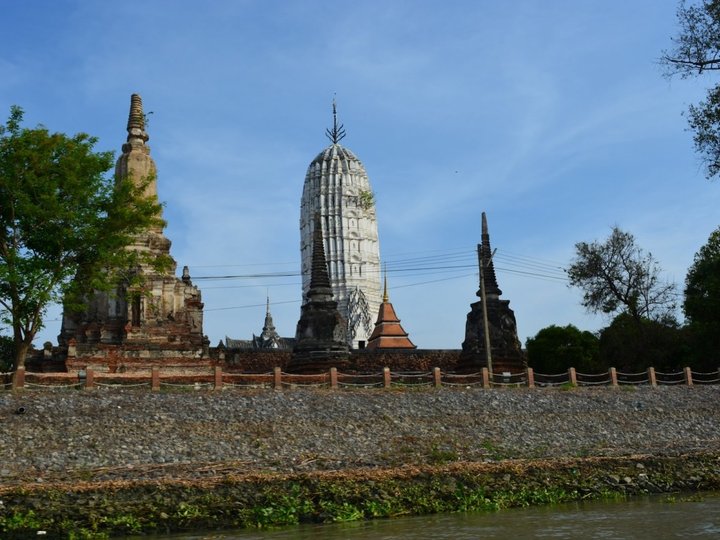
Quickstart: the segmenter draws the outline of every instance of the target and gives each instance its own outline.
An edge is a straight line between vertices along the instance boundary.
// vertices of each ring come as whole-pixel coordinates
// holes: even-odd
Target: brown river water
[[[680,538],[720,539],[720,493],[644,497],[625,501],[595,501],[490,512],[445,514],[337,524],[305,525],[272,530],[209,531],[141,538],[184,540],[331,540],[392,540],[409,538],[423,540],[518,539],[595,539],[612,540],[641,539],[656,540]]]

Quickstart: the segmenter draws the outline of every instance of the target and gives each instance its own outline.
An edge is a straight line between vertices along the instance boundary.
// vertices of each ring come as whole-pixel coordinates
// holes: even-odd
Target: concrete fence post
[[[86,368],[85,389],[90,389],[94,388],[94,370],[91,368]]]
[[[489,371],[487,367],[483,367],[481,371],[482,377],[482,387],[485,389],[489,389],[491,386],[490,376]]]
[[[615,387],[619,386],[618,385],[617,371],[615,367],[611,367],[610,369],[609,367],[609,373],[611,384],[611,386]]]
[[[384,366],[383,371],[383,382],[384,388],[390,388],[391,386],[391,373],[389,368]]]
[[[691,386],[693,386],[693,382],[691,368],[689,367],[685,367],[683,371],[684,373],[684,378],[686,385]]]
[[[441,371],[439,367],[435,367],[434,369],[433,367],[433,377],[434,387],[439,388],[440,388],[442,383],[441,376]]]
[[[649,367],[647,371],[649,384],[653,387],[657,387],[657,382],[656,375],[654,367]]]
[[[273,371],[273,383],[274,389],[278,390],[282,389],[282,372],[281,367],[275,367]]]
[[[282,388],[282,368],[280,367],[275,367],[273,370],[273,388],[276,390],[281,390]]]
[[[17,389],[24,388],[25,384],[25,367],[18,367],[13,376],[12,381],[12,388]]]
[[[577,378],[576,371],[574,367],[570,367],[568,370],[568,374],[569,384],[573,386],[577,386]]]
[[[331,367],[330,370],[330,383],[331,389],[336,390],[338,387],[338,377],[337,368],[335,367]]]
[[[160,391],[160,371],[158,367],[153,367],[151,373],[151,391]]]
[[[222,367],[219,366],[215,366],[214,371],[214,389],[217,390],[221,390],[223,386],[223,376]]]
[[[534,376],[534,372],[533,368],[529,367],[528,366],[526,375],[527,381],[527,387],[530,388],[534,388],[535,386]]]

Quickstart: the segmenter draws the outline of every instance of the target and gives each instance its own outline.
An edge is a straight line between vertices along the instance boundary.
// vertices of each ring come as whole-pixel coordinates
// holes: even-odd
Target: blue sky
[[[214,345],[223,337],[247,338],[261,330],[267,292],[278,331],[291,337],[300,314],[300,276],[214,280],[199,277],[299,272],[299,206],[306,166],[328,142],[322,134],[330,126],[333,95],[348,135],[342,142],[363,161],[376,194],[381,256],[388,266],[390,297],[412,340],[422,348],[458,348],[463,340],[466,314],[478,288],[474,249],[480,240],[480,212],[487,212],[499,285],[515,312],[521,341],[551,323],[597,331],[608,319],[584,312],[580,291],[568,288],[562,272],[573,256],[575,242],[606,238],[615,224],[635,235],[639,245],[654,255],[680,290],[694,254],[717,226],[720,184],[706,180],[681,113],[714,81],[664,79],[657,60],[676,31],[676,0],[595,1],[549,0],[494,2],[484,0],[406,1],[233,0],[221,1],[0,1],[0,107],[6,117],[12,103],[25,108],[27,125],[43,124],[53,131],[86,132],[99,137],[98,149],[121,151],[131,92],[142,94],[146,112],[152,111],[149,132],[174,258],[189,267],[205,301],[205,331]],[[59,333],[59,310],[52,307],[37,345]]]

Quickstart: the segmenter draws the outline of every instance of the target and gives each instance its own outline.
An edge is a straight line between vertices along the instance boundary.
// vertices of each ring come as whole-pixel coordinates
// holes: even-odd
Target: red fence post
[[[94,388],[94,370],[91,368],[86,368],[85,373],[86,371],[85,387],[86,389],[90,389]]]
[[[331,367],[330,370],[330,383],[331,389],[335,390],[336,389],[338,388],[338,379],[337,368],[335,367]]]
[[[649,384],[653,387],[657,386],[656,374],[655,371],[654,367],[649,367],[647,371]]]
[[[159,368],[157,367],[153,367],[151,373],[151,390],[154,391],[159,391],[160,389],[160,375]]]
[[[390,388],[391,386],[391,373],[389,368],[384,366],[383,371],[383,382],[384,388]]]
[[[280,367],[275,367],[274,370],[274,387],[277,391],[278,390],[282,389],[282,372]]]
[[[577,386],[577,380],[576,371],[574,367],[570,367],[568,370],[568,374],[569,382],[572,386]]]
[[[535,387],[534,376],[534,372],[533,368],[529,367],[528,366],[526,375],[527,379],[527,384],[528,388],[533,388]]]
[[[24,388],[25,384],[25,367],[19,367],[13,376],[12,383],[12,388],[15,389]]]
[[[217,390],[221,390],[223,385],[223,375],[222,368],[219,366],[215,366],[214,371],[214,389]]]
[[[685,383],[689,386],[693,386],[693,382],[691,368],[689,367],[685,367],[683,371],[684,371],[684,377]]]
[[[617,370],[613,367],[612,367],[610,368],[609,369],[609,374],[611,382],[611,386],[616,387],[618,386]]]
[[[490,388],[490,378],[489,371],[487,367],[483,367],[481,371],[482,375],[482,386],[485,390],[486,389]]]

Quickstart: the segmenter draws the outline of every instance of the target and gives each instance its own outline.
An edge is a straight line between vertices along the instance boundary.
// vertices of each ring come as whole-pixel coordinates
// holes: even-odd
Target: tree
[[[707,243],[696,254],[692,265],[687,273],[683,307],[698,357],[698,362],[716,367],[716,362],[720,361],[720,227],[710,235]]]
[[[698,5],[688,5],[681,0],[677,13],[680,31],[677,37],[673,39],[674,47],[672,51],[664,51],[661,60],[668,76],[678,74],[684,78],[703,75],[707,71],[720,71],[720,0],[704,0]],[[720,171],[720,85],[717,84],[708,91],[706,100],[696,105],[691,105],[688,110],[688,121],[691,129],[694,133],[693,139],[696,150],[701,156],[706,166],[706,174],[708,178],[716,177]]]
[[[143,261],[144,255],[123,248],[131,242],[133,235],[153,225],[162,223],[157,202],[143,196],[148,181],[114,181],[105,174],[114,165],[112,152],[94,152],[97,139],[81,133],[71,137],[58,133],[51,133],[42,126],[32,129],[21,127],[24,111],[14,105],[5,126],[0,125],[0,320],[12,328],[14,348],[14,368],[22,367],[34,337],[42,325],[47,306],[62,299],[68,305],[82,305],[84,296],[95,290],[109,290],[122,279],[140,279],[133,270]]]
[[[6,373],[12,369],[14,354],[14,343],[12,338],[8,336],[0,334],[0,372]]]
[[[636,245],[633,235],[614,227],[610,236],[603,244],[597,241],[590,243],[581,242],[575,245],[577,255],[568,269],[570,285],[583,289],[583,298],[582,305],[591,312],[612,315],[628,313],[639,326],[643,318],[661,321],[674,320],[675,302],[675,285],[661,280],[660,274],[661,270],[651,253],[646,253]]]
[[[686,278],[685,297],[683,308],[688,322],[711,325],[720,336],[720,227],[710,234],[710,236],[707,243],[696,253],[693,263],[689,270]]]
[[[542,329],[532,338],[527,338],[526,345],[529,365],[538,372],[548,374],[554,374],[566,371],[570,366],[587,373],[596,372],[604,368],[598,365],[599,353],[598,338],[589,331],[581,331],[572,324],[563,327],[552,325]]]
[[[686,366],[689,355],[685,330],[672,321],[659,321],[642,318],[639,323],[627,313],[622,313],[615,317],[610,325],[600,331],[599,347],[600,361],[606,367],[616,367],[619,371],[636,373],[643,371],[652,366],[661,371],[674,371]]]

